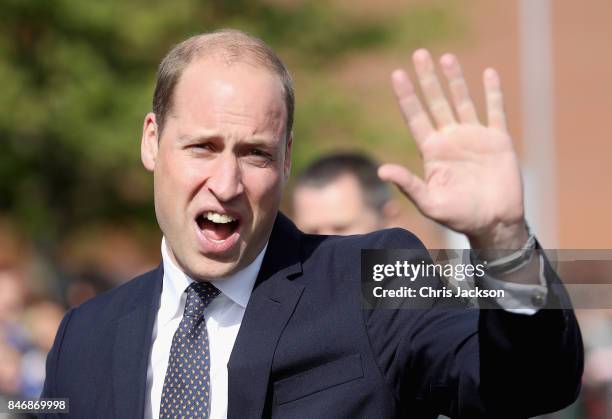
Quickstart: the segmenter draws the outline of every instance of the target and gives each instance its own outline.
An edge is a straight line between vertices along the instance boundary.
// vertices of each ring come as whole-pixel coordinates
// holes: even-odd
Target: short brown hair
[[[172,109],[173,103],[173,94],[179,79],[186,67],[196,58],[208,55],[219,54],[228,63],[238,62],[248,60],[269,70],[279,77],[282,84],[287,116],[285,131],[287,139],[291,136],[295,103],[293,83],[289,73],[282,61],[276,54],[264,41],[239,30],[223,29],[214,32],[195,35],[174,46],[161,62],[157,74],[156,84],[153,99],[153,111],[157,117],[158,133],[160,137],[167,118]]]
[[[378,162],[359,152],[339,152],[322,157],[309,164],[301,173],[296,180],[295,188],[306,186],[317,188],[322,188],[338,179],[341,176],[347,174],[355,177],[363,191],[363,195],[366,205],[382,214],[385,206],[392,198],[392,193],[389,183],[382,181],[378,176]]]

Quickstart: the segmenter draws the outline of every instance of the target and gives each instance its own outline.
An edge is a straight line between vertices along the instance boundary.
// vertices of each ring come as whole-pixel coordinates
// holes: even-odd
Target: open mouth
[[[199,228],[206,238],[212,241],[221,242],[229,238],[238,230],[239,224],[239,220],[227,214],[223,214],[211,211],[200,214],[195,218]]]

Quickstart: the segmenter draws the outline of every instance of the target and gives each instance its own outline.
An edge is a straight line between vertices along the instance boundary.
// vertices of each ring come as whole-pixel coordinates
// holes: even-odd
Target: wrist
[[[468,235],[471,248],[475,250],[478,254],[480,259],[485,260],[497,259],[500,255],[500,251],[513,251],[522,248],[529,238],[529,231],[525,220],[521,219],[520,221],[508,224],[500,223],[493,227],[476,235]]]

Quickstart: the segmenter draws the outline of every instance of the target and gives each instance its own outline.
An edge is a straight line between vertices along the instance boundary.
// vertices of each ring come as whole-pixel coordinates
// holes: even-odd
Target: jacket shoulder
[[[304,234],[302,240],[303,246],[308,253],[317,250],[336,250],[345,251],[367,249],[423,249],[424,245],[418,237],[412,233],[402,228],[389,228],[362,235],[338,236],[328,236]]]

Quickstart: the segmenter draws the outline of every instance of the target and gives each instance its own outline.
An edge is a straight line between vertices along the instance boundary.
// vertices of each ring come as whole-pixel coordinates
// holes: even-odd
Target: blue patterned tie
[[[160,418],[192,417],[203,418],[208,418],[210,410],[209,396],[210,392],[210,363],[208,335],[204,315],[204,311],[208,304],[219,294],[219,290],[209,283],[205,282],[194,282],[187,289],[187,298],[183,317],[173,337],[168,366],[163,386],[160,409]]]

